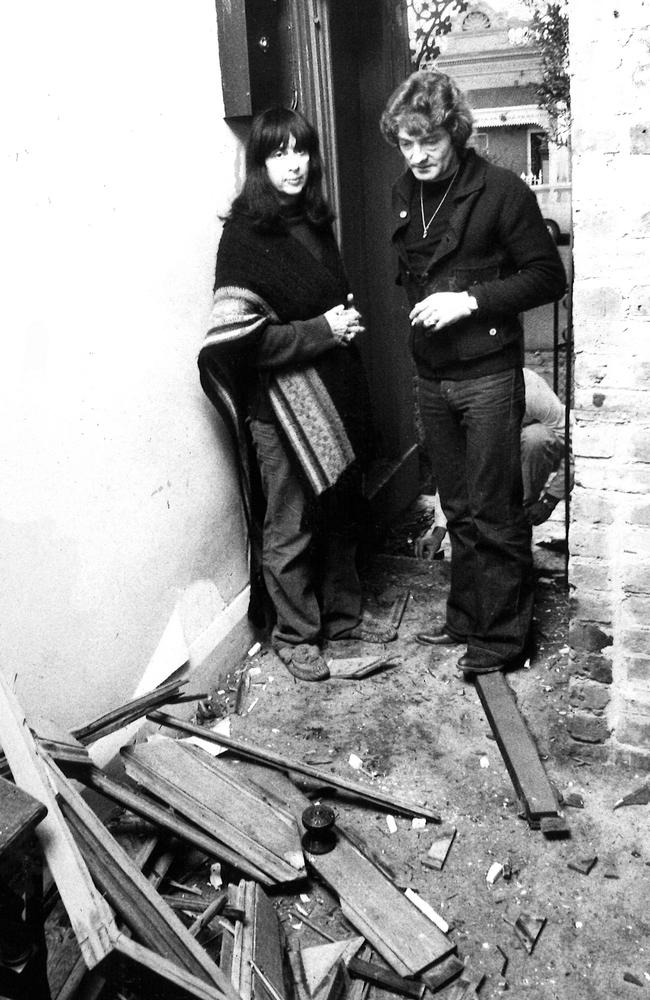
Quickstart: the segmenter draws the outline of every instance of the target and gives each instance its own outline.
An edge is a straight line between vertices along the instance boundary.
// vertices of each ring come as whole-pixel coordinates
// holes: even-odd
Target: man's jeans
[[[523,655],[531,626],[534,594],[530,527],[524,514],[520,448],[520,435],[525,406],[523,373],[518,369],[462,381],[419,379],[419,404],[426,442],[447,523],[451,546],[451,583],[447,606],[446,628],[454,636],[467,643],[468,652],[475,652],[501,663],[516,660]]]
[[[356,567],[357,527],[346,514],[343,502],[337,504],[335,496],[316,504],[306,492],[292,464],[275,425],[269,422],[251,420],[251,431],[257,455],[267,505],[263,529],[263,572],[265,584],[276,614],[272,637],[275,645],[308,643],[318,644],[322,639],[334,637],[358,624],[361,616],[361,588]]]

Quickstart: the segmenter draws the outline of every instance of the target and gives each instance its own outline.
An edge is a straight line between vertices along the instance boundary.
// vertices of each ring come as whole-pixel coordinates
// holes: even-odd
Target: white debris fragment
[[[182,739],[181,741],[198,746],[213,756],[216,756],[221,754],[227,752],[228,748],[212,742],[210,742],[199,737],[190,736]],[[230,720],[229,716],[218,721],[211,729],[215,733],[227,737],[231,737]]]
[[[413,817],[412,820],[412,825],[411,823],[413,829],[422,829],[426,828],[426,817]]]
[[[260,650],[261,646],[260,642],[256,642],[248,651],[247,656],[251,657],[255,656]]]
[[[449,925],[440,914],[437,913],[430,905],[411,889],[407,888],[405,891],[405,896],[426,916],[444,933],[448,933],[449,929]]]
[[[210,872],[210,884],[217,890],[221,889],[223,882],[221,872],[221,866],[219,862],[216,862],[211,865]]]
[[[300,898],[303,903],[308,903],[310,902],[310,898],[308,894],[304,893],[300,893]]]
[[[487,755],[482,755],[479,762],[481,768],[488,768],[489,766],[489,759]]]
[[[356,754],[352,753],[349,756],[348,764],[355,769],[360,770],[363,766],[363,761]]]
[[[394,817],[391,815],[386,815],[386,823],[390,833],[393,834],[397,832],[397,824]]]
[[[261,667],[257,666],[253,667],[251,667],[248,672],[250,677],[258,676],[262,671]]]
[[[498,862],[493,862],[486,875],[486,880],[488,884],[492,885],[504,874],[504,865]]]

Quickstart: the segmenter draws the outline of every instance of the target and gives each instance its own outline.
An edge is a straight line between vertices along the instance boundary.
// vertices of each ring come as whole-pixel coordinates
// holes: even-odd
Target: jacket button
[[[399,214],[400,216],[400,218],[406,218],[408,213],[407,212],[406,210],[401,210]]]
[[[491,328],[489,331],[489,335],[492,336],[494,336],[498,333],[497,332],[496,328]]]

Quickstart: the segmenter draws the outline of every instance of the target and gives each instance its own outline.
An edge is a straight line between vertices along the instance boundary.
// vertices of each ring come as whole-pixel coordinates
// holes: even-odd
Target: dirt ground
[[[568,601],[560,546],[564,527],[560,514],[536,531],[534,543],[538,579],[536,613],[537,649],[527,668],[507,674],[552,783],[564,799],[573,792],[585,806],[565,806],[570,837],[548,840],[521,818],[515,793],[473,685],[455,670],[458,648],[426,648],[414,642],[415,633],[444,615],[449,558],[430,562],[414,559],[412,541],[425,527],[429,509],[418,504],[368,559],[363,575],[368,612],[387,619],[400,595],[410,592],[397,640],[383,649],[399,659],[396,666],[361,680],[331,679],[318,685],[295,681],[271,651],[263,647],[246,661],[246,687],[239,714],[232,717],[232,735],[327,768],[326,760],[337,773],[429,805],[439,813],[443,826],[458,830],[442,871],[432,870],[421,861],[440,830],[435,823],[416,830],[408,819],[396,817],[397,832],[390,833],[385,814],[352,802],[331,801],[341,819],[359,834],[392,872],[399,887],[412,887],[448,921],[452,938],[473,979],[485,977],[478,996],[486,1000],[502,995],[539,1000],[606,1000],[647,995],[650,991],[650,834],[647,804],[613,809],[619,799],[647,782],[647,777],[597,762],[566,736],[564,725],[568,707],[569,650],[567,644]],[[314,881],[301,899],[280,896],[275,901],[288,933],[303,944],[323,943],[322,937],[294,915],[296,902],[308,919],[336,938],[351,932],[328,890]],[[523,947],[512,926],[520,913],[545,922],[531,954]],[[357,642],[331,643],[326,658],[361,656],[383,650]],[[493,862],[501,862],[512,875],[488,885],[486,875]],[[597,858],[588,875],[572,869],[569,863]],[[349,765],[351,753],[362,760],[361,771]]]

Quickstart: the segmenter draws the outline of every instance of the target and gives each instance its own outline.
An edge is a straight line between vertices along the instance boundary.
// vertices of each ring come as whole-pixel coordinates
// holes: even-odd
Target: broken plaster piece
[[[389,832],[393,834],[397,832],[397,824],[394,817],[390,814],[386,816],[386,822]]]
[[[493,885],[498,879],[504,875],[504,865],[498,862],[493,862],[486,875],[486,880],[488,884]]]
[[[439,914],[430,905],[411,889],[407,888],[404,893],[407,898],[444,933],[447,934],[450,928],[446,920]]]

